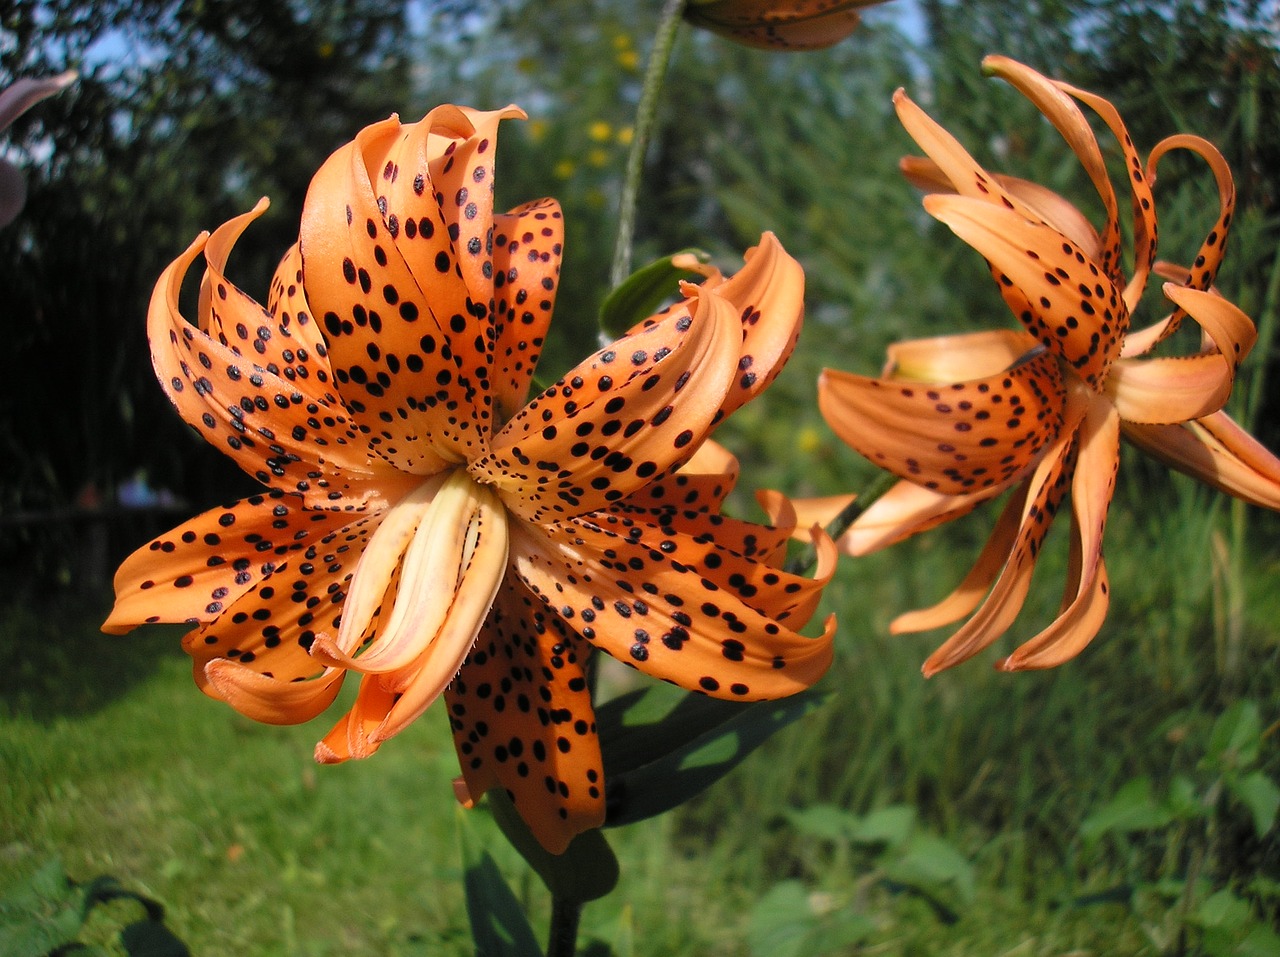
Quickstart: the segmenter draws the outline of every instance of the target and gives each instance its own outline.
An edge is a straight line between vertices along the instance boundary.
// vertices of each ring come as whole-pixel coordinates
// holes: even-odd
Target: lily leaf
[[[575,837],[562,855],[553,855],[540,845],[502,789],[487,791],[487,799],[496,822],[507,838],[541,878],[555,899],[580,904],[603,897],[613,890],[619,878],[619,864],[604,835],[597,829],[584,832]]]
[[[1256,837],[1261,838],[1269,832],[1275,824],[1277,815],[1280,810],[1280,788],[1274,781],[1261,771],[1254,771],[1238,779],[1229,782],[1230,788],[1235,795],[1248,809],[1253,819]]]
[[[639,322],[651,316],[666,299],[675,294],[678,280],[699,277],[698,273],[686,267],[694,261],[705,264],[710,258],[702,250],[688,249],[656,260],[635,271],[609,294],[601,306],[599,318],[600,328],[612,337],[620,336]]]
[[[1212,731],[1204,760],[1209,766],[1221,772],[1247,769],[1258,761],[1261,748],[1261,721],[1257,704],[1248,700],[1241,700],[1229,707],[1217,720]]]
[[[1110,801],[1085,819],[1080,826],[1080,834],[1089,843],[1102,835],[1111,832],[1127,833],[1155,830],[1165,826],[1175,820],[1175,815],[1166,804],[1153,794],[1150,779],[1144,776],[1132,779],[1123,786]]]
[[[617,826],[642,820],[681,805],[726,774],[772,734],[824,704],[827,694],[808,690],[782,700],[741,705],[713,700],[699,695],[687,695],[673,700],[667,692],[652,690],[657,702],[627,695],[628,701],[611,709],[607,703],[596,713],[601,735],[606,783],[606,826]],[[659,714],[647,722],[636,718],[637,714]],[[609,723],[602,724],[601,711]]]
[[[478,957],[543,957],[543,953],[520,905],[489,854],[481,849],[470,824],[460,808],[457,819],[464,871],[464,886],[468,915]]]

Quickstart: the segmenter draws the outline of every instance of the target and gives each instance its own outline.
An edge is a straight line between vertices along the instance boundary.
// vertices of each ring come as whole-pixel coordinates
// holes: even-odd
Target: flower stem
[[[553,896],[551,919],[546,957],[575,957],[577,937],[582,907],[581,902]]]
[[[643,170],[643,163],[656,118],[658,100],[686,0],[665,0],[653,48],[647,65],[641,97],[638,105],[634,133],[628,157],[620,204],[618,229],[610,275],[610,288],[616,288],[630,275],[637,199]]]

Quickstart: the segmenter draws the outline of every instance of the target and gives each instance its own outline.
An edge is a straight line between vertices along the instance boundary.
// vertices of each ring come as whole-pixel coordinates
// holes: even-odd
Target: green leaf
[[[952,845],[937,835],[917,833],[903,847],[901,855],[886,862],[883,867],[886,876],[893,881],[921,891],[938,889],[945,886],[952,888],[964,903],[971,901],[974,895],[974,876],[972,863]]]
[[[704,264],[710,257],[700,250],[689,249],[656,260],[635,271],[608,295],[601,306],[599,320],[600,328],[612,337],[619,336],[638,323],[654,314],[664,301],[676,294],[678,279],[702,278],[700,274],[676,264],[676,257],[686,258],[691,257]]]
[[[910,835],[915,825],[916,812],[912,807],[904,805],[892,805],[871,812],[858,820],[850,835],[851,839],[860,844],[885,844],[891,846],[904,842]]]
[[[868,918],[835,901],[828,895],[808,892],[797,880],[778,883],[760,899],[752,911],[747,933],[747,942],[752,957],[798,957],[802,955],[840,953],[852,948],[871,934],[875,927]]]
[[[785,814],[788,821],[795,830],[804,835],[834,842],[847,840],[852,830],[858,823],[857,818],[848,811],[830,804],[819,804],[801,809],[786,809]]]
[[[1261,771],[1255,771],[1236,779],[1229,779],[1228,786],[1235,795],[1249,810],[1253,818],[1256,835],[1260,838],[1269,832],[1275,824],[1277,815],[1280,810],[1280,787]]]
[[[469,919],[477,957],[543,957],[542,951],[518,901],[506,883],[491,856],[482,850],[463,809],[459,808],[457,817],[464,872],[464,888]]]
[[[1084,820],[1080,827],[1080,834],[1085,841],[1090,842],[1109,832],[1127,833],[1154,830],[1167,825],[1174,819],[1174,814],[1165,804],[1154,797],[1150,779],[1144,776],[1133,779],[1126,783],[1112,799]]]
[[[8,957],[42,957],[51,951],[74,940],[83,924],[84,904],[84,891],[67,878],[59,860],[51,859],[35,872],[28,881],[12,889],[0,902],[0,953]]]
[[[504,791],[495,789],[487,792],[486,799],[502,832],[539,876],[555,898],[581,904],[607,895],[616,886],[619,876],[619,864],[604,835],[598,828],[576,835],[562,855],[554,855],[543,848],[526,825]]]
[[[1260,753],[1261,739],[1261,722],[1257,705],[1250,700],[1240,700],[1229,707],[1217,720],[1212,731],[1204,760],[1207,765],[1220,772],[1246,769],[1256,764]]]
[[[634,747],[624,740],[622,750],[602,732],[608,808],[606,826],[629,824],[664,812],[684,803],[729,772],[772,734],[824,704],[826,693],[806,691],[782,700],[743,705],[720,702],[709,708],[695,696],[684,698],[660,720],[632,727],[633,735],[640,735]],[[694,728],[707,728],[693,735]]]

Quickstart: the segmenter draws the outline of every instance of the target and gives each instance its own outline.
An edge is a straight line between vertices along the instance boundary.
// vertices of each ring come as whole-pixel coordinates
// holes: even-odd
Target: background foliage
[[[5,147],[29,172],[29,207],[0,238],[6,348],[0,352],[0,551],[10,595],[0,621],[0,891],[56,854],[79,880],[107,871],[168,905],[169,925],[202,953],[465,953],[467,942],[447,779],[455,772],[444,721],[427,716],[401,746],[355,768],[310,768],[316,726],[284,731],[248,725],[193,691],[174,634],[107,639],[93,632],[108,604],[102,573],[170,516],[112,511],[113,494],[138,472],[199,508],[241,494],[250,483],[184,429],[153,383],[141,322],[156,275],[194,237],[269,194],[273,209],[238,242],[231,274],[256,294],[295,232],[307,180],[326,155],[361,126],[393,111],[416,118],[437,102],[525,106],[532,120],[503,128],[499,205],[552,194],[567,208],[565,276],[543,374],[548,380],[591,349],[612,248],[617,192],[656,5],[607,0],[497,0],[488,4],[302,0],[264,5],[226,0],[0,3],[0,82],[75,66],[83,79],[18,121]],[[1134,457],[1127,461],[1107,537],[1116,601],[1104,632],[1079,661],[1052,673],[1004,677],[975,664],[922,683],[917,665],[937,638],[887,639],[887,620],[950,589],[982,541],[981,520],[843,567],[826,600],[842,621],[830,705],[770,742],[735,775],[677,813],[621,830],[622,886],[588,911],[588,934],[641,954],[1277,954],[1280,856],[1267,784],[1280,778],[1277,518],[1237,508]],[[873,471],[828,434],[813,404],[813,379],[824,364],[873,373],[889,340],[1009,321],[975,254],[925,215],[895,166],[910,146],[889,105],[901,84],[987,164],[1053,185],[1096,214],[1098,205],[1055,132],[1012,92],[979,75],[980,56],[999,51],[1115,99],[1143,152],[1171,131],[1200,132],[1224,149],[1243,200],[1221,284],[1257,321],[1263,336],[1242,377],[1235,409],[1273,449],[1280,445],[1273,340],[1280,286],[1280,68],[1274,2],[1189,0],[1002,3],[894,0],[849,40],[824,53],[778,57],[686,31],[680,36],[642,192],[636,261],[696,244],[728,267],[768,228],[807,266],[809,320],[801,347],[773,391],[733,417],[722,436],[746,464],[741,510],[757,486],[819,494],[865,487]],[[1203,168],[1165,163],[1157,193],[1166,255],[1185,257],[1212,216]],[[535,894],[514,858],[494,850],[523,900]],[[1037,587],[1026,630],[1050,614],[1053,598]],[[1051,548],[1044,578],[1066,561]]]

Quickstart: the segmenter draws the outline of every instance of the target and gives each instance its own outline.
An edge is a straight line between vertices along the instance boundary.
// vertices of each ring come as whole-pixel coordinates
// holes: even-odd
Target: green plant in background
[[[1132,778],[1080,824],[1080,839],[1089,846],[1105,839],[1130,845],[1137,854],[1150,853],[1157,862],[1154,878],[1135,866],[1120,894],[1139,915],[1154,946],[1164,953],[1202,952],[1211,957],[1258,957],[1280,953],[1280,938],[1265,915],[1280,907],[1280,883],[1257,873],[1250,863],[1275,835],[1280,811],[1280,787],[1274,769],[1276,761],[1263,750],[1276,725],[1264,733],[1257,703],[1247,699],[1236,702],[1217,718],[1206,736],[1192,716],[1172,715],[1168,725],[1178,729],[1182,748],[1200,756],[1189,771],[1173,774],[1162,789],[1147,775]]]
[[[58,860],[51,860],[31,875],[27,882],[11,889],[0,901],[0,952],[9,957],[60,957],[80,953],[88,957],[104,957],[108,953],[104,948],[78,941],[94,909],[118,902],[130,902],[142,909],[143,917],[129,921],[119,932],[118,941],[127,957],[189,957],[191,951],[164,925],[164,908],[153,899],[125,888],[113,877],[101,876],[87,883],[79,883],[68,878]]]

